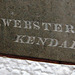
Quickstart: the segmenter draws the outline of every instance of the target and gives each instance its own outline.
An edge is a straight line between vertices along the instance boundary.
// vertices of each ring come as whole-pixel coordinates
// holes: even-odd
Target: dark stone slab
[[[59,61],[63,61],[68,62],[75,63],[75,9],[75,1],[73,0],[69,1],[65,0],[31,0],[0,0],[0,53],[11,55],[23,56],[39,58],[54,60]]]

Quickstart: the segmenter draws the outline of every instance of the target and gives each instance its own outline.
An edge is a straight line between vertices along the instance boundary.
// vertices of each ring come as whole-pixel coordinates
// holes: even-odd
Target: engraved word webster
[[[16,43],[29,44],[34,45],[35,44],[36,45],[45,46],[45,45],[49,47],[55,47],[64,48],[75,49],[75,40],[70,40],[71,43],[69,43],[69,40],[65,39],[66,40],[59,39],[57,38],[59,37],[53,38],[55,37],[51,38],[53,37],[44,37],[46,36],[45,34],[42,38],[40,35],[44,33],[55,33],[52,35],[55,36],[54,34],[60,34],[60,37],[62,33],[63,34],[68,35],[73,34],[74,36],[75,32],[75,27],[74,29],[73,25],[69,24],[61,24],[49,23],[45,22],[33,21],[20,20],[12,19],[8,19],[0,18],[0,23],[1,21],[0,26],[8,27],[12,27],[16,29],[18,29],[18,33],[16,35],[16,39],[12,42]],[[25,33],[27,34],[19,33],[21,29],[21,31],[24,30],[22,31],[26,30]],[[36,30],[37,33],[35,35],[33,33],[31,36],[30,32],[31,34],[34,30],[34,33]],[[60,43],[59,41],[61,40],[62,40]],[[38,33],[39,32],[40,30],[40,33]],[[66,36],[64,37],[66,38]],[[36,35],[38,36],[35,36]]]

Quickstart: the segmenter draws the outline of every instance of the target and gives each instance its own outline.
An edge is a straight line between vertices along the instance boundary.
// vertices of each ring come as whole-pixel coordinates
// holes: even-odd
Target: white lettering
[[[69,32],[75,33],[74,31],[74,27],[71,25],[66,25],[66,31],[65,32],[71,33]]]
[[[30,44],[34,44],[35,41],[35,37],[31,36],[27,36],[28,38],[27,42],[24,43]]]
[[[10,19],[5,19],[1,18],[4,24],[4,26],[9,26],[9,25],[12,20]]]
[[[30,21],[24,21],[25,25],[26,26],[23,28],[27,29],[32,29],[31,23],[32,24]]]
[[[49,45],[47,46],[51,46],[56,47],[58,44],[58,40],[56,39],[51,39],[51,41]]]
[[[34,23],[33,21],[34,29],[39,30],[40,29],[39,22],[35,21]]]
[[[75,49],[75,41],[73,41],[73,43],[71,47],[70,46],[71,49]]]
[[[55,24],[54,23],[55,27],[54,31],[62,32],[62,25],[60,24]]]
[[[14,20],[15,24],[14,27],[21,28],[21,20]]]
[[[45,46],[45,44],[48,39],[49,38],[44,38],[44,42],[43,39],[40,37],[38,37],[38,42],[35,44],[40,45],[41,42],[43,46],[44,44]]]
[[[24,37],[26,37],[26,35],[17,35],[17,37],[16,41],[13,42],[21,43],[25,43],[23,40]]]
[[[49,32],[49,25],[51,28],[51,23],[43,23],[41,24],[45,26],[44,30],[48,30]]]
[[[67,41],[65,41],[61,44],[62,45],[58,47],[68,48],[67,47]]]

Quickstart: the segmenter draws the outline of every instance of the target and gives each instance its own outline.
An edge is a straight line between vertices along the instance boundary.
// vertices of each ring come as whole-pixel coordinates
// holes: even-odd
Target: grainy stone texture
[[[0,22],[1,26],[0,27],[0,53],[16,55],[21,56],[26,56],[40,58],[55,60],[60,61],[70,62],[75,63],[75,37],[75,20],[74,15],[75,17],[75,1],[73,0],[69,1],[71,0],[0,0]],[[43,23],[48,24],[48,26],[46,25],[48,28],[45,27]],[[7,25],[6,22],[6,21],[8,21]],[[9,22],[8,20],[9,18]],[[38,25],[37,23],[38,21]]]
[[[1,57],[0,58],[0,75],[75,75],[75,65],[71,66],[73,65],[62,65],[64,64],[61,65],[49,63],[41,62],[36,62],[27,60],[13,59],[8,58],[4,57],[5,58]]]

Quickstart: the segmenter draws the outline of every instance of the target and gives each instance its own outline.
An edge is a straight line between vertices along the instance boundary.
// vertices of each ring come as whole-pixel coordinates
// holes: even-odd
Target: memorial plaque
[[[26,57],[30,57],[36,58],[47,59],[57,61],[66,62],[75,63],[75,1],[73,0],[0,0],[0,54],[11,55],[21,56]]]

